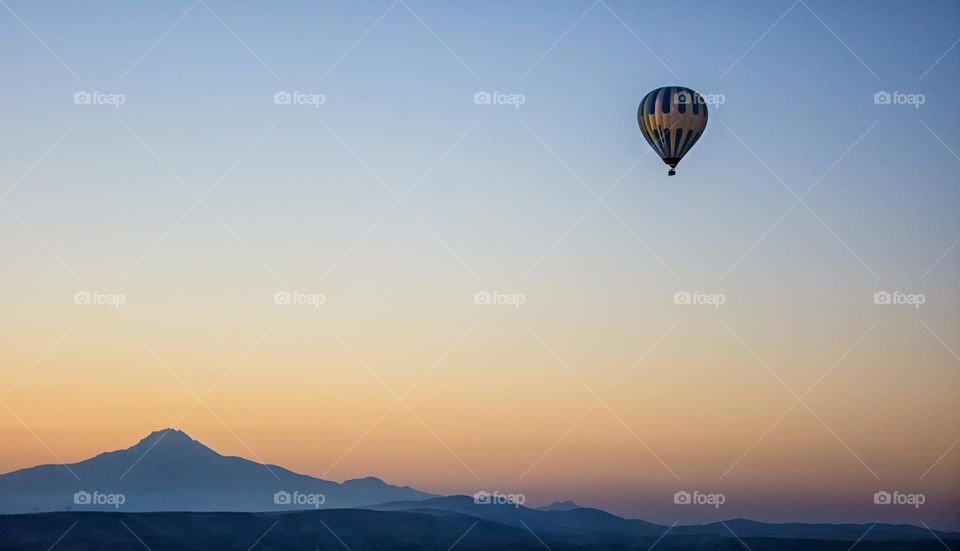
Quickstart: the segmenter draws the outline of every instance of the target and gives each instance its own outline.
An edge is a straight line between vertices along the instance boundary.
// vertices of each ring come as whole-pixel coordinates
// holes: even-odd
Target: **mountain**
[[[546,506],[539,507],[538,509],[544,511],[567,511],[577,509],[581,507],[572,501],[567,500],[565,501],[558,501],[550,504]]]
[[[17,551],[54,548],[60,551],[103,549],[150,551],[250,550],[264,551],[294,549],[373,551],[377,550],[462,551],[505,549],[516,551],[609,551],[613,550],[646,551],[654,547],[657,551],[850,551],[926,551],[960,549],[960,538],[943,536],[941,542],[931,536],[914,540],[885,541],[869,538],[854,542],[848,540],[734,536],[730,534],[685,534],[663,527],[655,534],[585,533],[503,524],[450,511],[417,512],[409,511],[378,511],[358,509],[327,509],[276,513],[204,513],[188,512],[148,513],[66,512],[0,516],[0,549]]]
[[[336,483],[296,473],[275,465],[265,465],[237,457],[223,456],[178,430],[166,429],[152,433],[130,448],[102,453],[90,459],[67,465],[42,465],[0,475],[0,513],[76,510],[135,511],[273,511],[310,508],[355,507],[391,501],[428,499],[435,496],[415,489],[390,485],[377,478],[371,477]]]

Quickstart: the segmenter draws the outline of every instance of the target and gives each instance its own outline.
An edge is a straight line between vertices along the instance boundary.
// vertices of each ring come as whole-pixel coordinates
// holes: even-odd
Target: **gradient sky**
[[[678,2],[671,5],[627,2],[293,2],[244,7],[231,2],[5,2],[0,8],[0,118],[0,250],[6,259],[0,291],[0,471],[81,458],[131,445],[152,430],[175,425],[214,449],[337,480],[369,475],[439,493],[523,492],[531,505],[566,499],[657,522],[692,522],[744,516],[763,520],[912,522],[960,530],[960,322],[960,262],[958,80],[960,9],[954,2]],[[635,108],[646,91],[675,83],[723,97],[701,139],[670,180],[636,129]],[[721,509],[673,505],[676,490],[725,493]],[[926,494],[924,507],[875,506],[872,495],[879,490]],[[677,290],[724,294],[721,308],[674,305]],[[482,290],[524,295],[522,307],[474,305],[473,294]],[[324,294],[320,308],[273,304],[280,290]],[[921,308],[873,304],[877,291],[924,294]],[[77,291],[123,294],[123,307],[73,304]],[[124,94],[124,105],[75,105],[77,91]],[[274,104],[278,90],[324,95],[322,106]],[[524,95],[524,105],[475,105],[480,90]],[[874,104],[879,91],[925,95],[922,106]]]

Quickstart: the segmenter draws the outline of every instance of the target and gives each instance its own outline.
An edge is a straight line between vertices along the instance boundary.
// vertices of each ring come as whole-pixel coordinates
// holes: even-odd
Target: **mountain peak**
[[[182,430],[171,428],[166,428],[151,432],[136,444],[124,451],[136,451],[144,455],[149,452],[151,457],[157,455],[171,457],[187,457],[219,455],[214,451],[198,441],[192,438]]]
[[[572,501],[568,500],[566,501],[558,501],[546,506],[538,508],[541,510],[548,511],[568,511],[577,509],[582,508]]]
[[[386,484],[383,480],[377,477],[373,476],[364,477],[355,479],[350,479],[343,482],[346,483],[365,483]]]
[[[193,444],[202,445],[187,434],[181,430],[172,428],[165,428],[152,432],[138,442],[137,446],[144,445],[152,446],[158,444],[162,441],[169,443],[173,443],[177,442],[185,444]]]
[[[175,437],[186,438],[192,440],[186,433],[179,429],[169,428],[170,427],[158,430],[152,432],[141,441],[144,441],[164,437]]]

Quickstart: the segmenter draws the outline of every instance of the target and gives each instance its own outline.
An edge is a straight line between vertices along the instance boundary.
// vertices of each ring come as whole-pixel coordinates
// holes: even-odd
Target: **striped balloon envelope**
[[[670,168],[668,174],[672,176],[678,163],[700,138],[706,126],[708,116],[706,104],[702,96],[690,88],[675,86],[657,88],[648,93],[640,103],[637,114],[638,124],[645,139],[654,150]]]

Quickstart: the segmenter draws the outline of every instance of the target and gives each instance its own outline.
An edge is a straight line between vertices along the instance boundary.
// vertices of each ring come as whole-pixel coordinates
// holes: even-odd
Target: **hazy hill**
[[[223,456],[178,430],[167,429],[152,433],[130,448],[103,453],[89,459],[68,465],[69,470],[62,465],[43,465],[0,475],[0,513],[68,510],[177,511],[270,511],[327,507],[354,507],[397,500],[413,500],[429,498],[433,495],[405,487],[393,486],[372,477],[336,483],[296,473],[275,465],[264,465],[238,457]],[[73,495],[78,492],[87,492],[95,502],[94,491],[100,495],[123,494],[124,501],[118,508],[111,503],[75,504]],[[286,503],[274,504],[274,495],[277,491],[290,494]],[[322,503],[309,497],[322,494]]]
[[[580,508],[580,506],[569,500],[564,501],[558,501],[550,504],[546,506],[539,507],[538,509],[546,511],[566,511]]]

